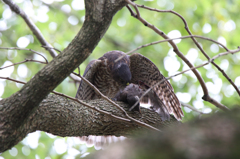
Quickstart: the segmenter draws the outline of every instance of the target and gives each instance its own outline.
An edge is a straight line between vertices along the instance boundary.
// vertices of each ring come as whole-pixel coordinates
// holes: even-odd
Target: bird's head
[[[120,82],[121,84],[128,85],[126,84],[130,83],[132,77],[131,72],[129,66],[125,63],[118,63],[117,65],[116,63],[112,70],[113,77],[115,81]]]

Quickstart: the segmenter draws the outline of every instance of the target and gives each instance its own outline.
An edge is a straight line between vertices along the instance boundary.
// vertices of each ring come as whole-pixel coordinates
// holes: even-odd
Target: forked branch
[[[133,6],[136,12],[135,14],[129,6],[126,7],[130,10],[132,16],[139,20],[141,22],[146,26],[148,27],[161,36],[165,39],[170,39],[164,32],[160,30],[156,27],[153,25],[149,23],[144,19],[141,16],[137,6],[135,3],[129,0],[125,0],[127,3]],[[175,53],[191,68],[194,67],[189,61],[179,50],[177,46],[173,41],[169,41],[169,44],[172,46]],[[193,69],[193,72],[197,78],[200,83],[201,86],[203,90],[204,94],[208,94],[208,90],[204,81],[200,74],[198,73],[196,69]]]
[[[168,41],[171,46],[172,46],[175,53],[189,66],[197,78],[201,86],[204,93],[203,99],[206,101],[207,101],[224,110],[228,110],[228,108],[210,97],[208,91],[208,90],[204,81],[200,74],[198,73],[196,69],[189,61],[179,50],[175,43],[162,31],[153,25],[149,23],[144,19],[142,18],[138,9],[138,7],[140,7],[151,10],[158,11],[158,10],[143,6],[144,5],[138,5],[133,2],[129,0],[125,0],[127,3],[134,7],[135,11],[135,13],[127,4],[127,7],[129,10],[132,16],[139,20],[141,22],[146,26],[153,30],[154,31]],[[233,83],[231,79],[227,76],[225,72],[220,69],[220,67],[216,66],[216,65],[204,51],[201,47],[197,42],[194,37],[191,33],[184,18],[179,14],[173,11],[167,11],[173,13],[180,17],[183,21],[185,25],[185,29],[187,30],[191,37],[194,42],[201,51],[210,62],[220,70],[231,83]],[[224,48],[228,51],[229,51],[225,46]],[[239,91],[237,88],[237,92],[239,93]],[[236,88],[233,84],[234,87]]]

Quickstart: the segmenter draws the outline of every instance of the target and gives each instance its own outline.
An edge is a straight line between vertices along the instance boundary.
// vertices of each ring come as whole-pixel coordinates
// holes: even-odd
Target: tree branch
[[[217,113],[209,117],[205,118],[197,119],[191,122],[185,123],[178,126],[173,127],[165,129],[163,133],[160,135],[156,132],[145,134],[131,140],[126,140],[110,146],[103,151],[96,151],[85,158],[90,159],[98,159],[100,156],[104,158],[115,158],[116,154],[111,152],[118,152],[118,159],[130,159],[146,158],[151,159],[162,158],[177,159],[175,158],[188,159],[211,159],[215,158],[222,159],[232,159],[239,158],[240,153],[239,149],[240,143],[240,126],[239,105],[237,110],[237,107],[232,111]]]
[[[169,44],[173,47],[173,51],[191,68],[193,68],[192,70],[195,75],[197,78],[202,88],[204,95],[202,98],[202,99],[211,103],[217,107],[219,108],[223,108],[223,110],[228,110],[228,108],[222,104],[218,102],[211,97],[210,96],[208,90],[204,81],[202,77],[199,73],[190,62],[180,51],[177,46],[173,41],[169,41]],[[136,12],[135,14],[129,6],[127,6],[132,16],[139,20],[142,23],[147,27],[148,27],[161,36],[165,39],[170,39],[166,34],[153,25],[149,23],[144,19],[142,18],[138,9],[138,5],[133,2],[129,0],[125,0],[127,3],[133,6]],[[197,46],[200,46],[193,37],[191,37]],[[207,54],[208,59],[210,59]],[[230,80],[229,80],[230,82],[232,81]],[[204,51],[203,54],[205,53]],[[188,29],[187,27],[186,29]],[[201,51],[201,48],[200,49]]]
[[[146,44],[140,46],[135,49],[132,50],[128,52],[124,55],[115,60],[116,63],[118,61],[129,54],[136,52],[136,51],[141,49],[145,47],[152,46],[150,45],[155,45],[161,43],[170,41],[178,39],[182,39],[191,38],[193,37],[203,39],[208,41],[212,41],[212,42],[217,44],[223,47],[224,49],[225,47],[227,51],[231,51],[228,49],[227,48],[227,47],[219,42],[216,41],[210,38],[202,37],[204,36],[194,35],[190,35],[186,36],[183,36],[175,38],[173,38],[162,40],[156,41]]]
[[[107,115],[118,120],[120,120],[124,122],[133,122],[138,125],[144,127],[148,129],[153,130],[160,132],[162,131],[158,129],[136,119],[135,119],[128,115],[126,111],[120,106],[115,102],[114,102],[106,96],[101,93],[98,89],[87,80],[81,76],[80,76],[82,79],[83,80],[92,87],[95,91],[101,95],[101,98],[107,101],[121,111],[127,119],[125,118],[120,117],[107,112],[99,109],[96,107],[92,105],[90,105],[76,98],[72,97],[69,96],[62,93],[61,93],[54,91],[50,92],[55,94],[66,98],[77,102],[78,103],[83,105],[89,108],[99,112],[105,115]],[[12,81],[18,83],[25,84],[27,83],[17,80],[7,77],[1,77],[0,75],[0,79],[4,79]]]
[[[200,114],[206,114],[196,108],[188,104],[181,102],[181,105],[182,107],[186,107]]]
[[[195,36],[192,36],[192,34],[189,28],[186,20],[178,13],[172,10],[160,10],[153,8],[152,8],[142,5],[135,4],[139,7],[150,10],[150,11],[163,12],[169,12],[178,16],[183,22],[185,26],[184,29],[185,27],[185,29],[191,37],[191,38],[195,44],[206,58],[208,59],[206,60],[210,60],[210,58],[200,45],[195,38]],[[240,91],[236,85],[234,83],[228,76],[225,72],[225,71],[220,68],[214,61],[211,62],[223,75],[232,85],[235,89],[239,95],[240,97]],[[227,51],[229,51],[229,49],[227,47],[223,46],[222,47]]]
[[[31,114],[28,119],[19,123],[21,126],[20,128],[14,127],[1,127],[0,136],[0,152],[6,151],[23,139],[27,134],[39,130],[44,131],[56,135],[64,137],[69,136],[77,136],[100,135],[132,136],[136,135],[136,131],[142,130],[146,131],[146,128],[137,125],[133,122],[124,122],[111,117],[105,114],[100,113],[89,108],[75,101],[67,99],[67,98],[52,94],[42,101],[34,113]],[[162,122],[160,116],[156,113],[150,110],[145,108],[140,108],[143,115],[141,121],[155,127],[165,127],[179,122],[171,115],[171,120]],[[122,113],[122,111],[118,109],[108,102],[99,98],[98,100],[83,101],[89,105],[93,105],[99,109],[105,111],[120,117],[125,117]],[[117,102],[131,117],[139,119],[139,113],[133,112],[128,111],[129,106],[122,102]],[[8,116],[4,115],[6,116],[1,116],[1,120],[7,121]],[[13,133],[8,133],[9,131],[13,131]],[[0,111],[2,108],[0,105]]]
[[[153,25],[149,23],[144,19],[141,16],[137,6],[135,3],[129,0],[125,0],[127,3],[133,6],[136,12],[135,14],[130,7],[128,7],[129,11],[130,9],[131,15],[137,19],[147,27],[148,27],[158,34],[159,35],[165,39],[170,39],[164,32],[160,30],[156,27]],[[180,51],[177,46],[173,41],[169,41],[169,44],[173,47],[173,51],[191,68],[194,67],[190,62]],[[196,69],[192,69],[193,72],[197,78],[203,90],[204,94],[208,94],[208,90],[205,83],[203,79],[199,73]]]
[[[40,53],[31,49],[24,48],[12,47],[8,48],[10,47],[0,47],[0,49],[13,50],[24,50],[32,52],[37,54],[42,57],[45,61],[46,62],[36,61],[37,60],[32,60],[33,62],[37,62],[45,64],[48,64],[48,61],[45,56],[44,56]]]
[[[164,79],[163,79],[154,85],[144,92],[142,96],[141,96],[138,101],[139,103],[141,99],[148,93],[149,93],[152,88],[159,84],[176,76],[184,73],[188,71],[202,67],[210,63],[216,59],[222,56],[229,55],[227,54],[232,54],[236,53],[240,51],[240,46],[238,49],[234,50],[230,50],[226,52],[221,53],[217,55],[210,59],[209,60],[209,61],[198,66],[194,67],[191,68],[178,73],[168,77]],[[206,101],[210,102],[211,103],[220,109],[225,110],[223,111],[227,111],[230,109],[228,108],[224,105],[211,98],[209,95],[204,95],[202,98]],[[137,101],[135,104],[136,105]]]

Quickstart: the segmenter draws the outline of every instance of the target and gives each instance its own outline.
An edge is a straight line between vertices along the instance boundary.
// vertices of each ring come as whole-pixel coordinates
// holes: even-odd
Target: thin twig
[[[44,64],[48,64],[48,61],[45,56],[44,56],[40,53],[31,49],[24,48],[12,47],[8,48],[10,47],[0,47],[0,49],[13,50],[24,50],[29,51],[35,53],[44,58],[45,62]],[[42,61],[41,63],[43,63]]]
[[[182,74],[195,68],[196,69],[204,66],[212,62],[216,59],[222,56],[226,56],[225,55],[238,53],[240,50],[240,46],[238,49],[234,50],[230,50],[226,52],[221,53],[217,55],[210,59],[209,60],[209,61],[193,68],[188,69],[178,73],[174,75],[170,76],[166,78],[167,80],[172,78],[178,75]]]
[[[201,114],[207,114],[205,113],[204,113],[201,111],[192,106],[191,106],[188,104],[181,102],[181,105],[184,107],[186,107],[192,110]]]
[[[206,40],[211,41],[223,47],[224,48],[226,48],[228,50],[225,45],[224,45],[219,42],[212,39],[197,35],[190,35],[186,36],[183,36],[175,38],[168,39],[162,40],[157,41],[142,45],[138,47],[137,48],[130,51],[126,53],[114,61],[116,62],[118,61],[127,55],[128,55],[135,52],[136,51],[145,47],[152,46],[150,45],[155,45],[161,43],[170,41],[178,39],[183,39],[190,38],[194,37]]]
[[[0,75],[0,79],[4,79],[18,83],[22,84],[26,84],[26,82],[24,82],[17,80],[7,77],[1,77]]]
[[[172,13],[176,15],[181,19],[182,19],[183,23],[184,23],[185,27],[184,27],[186,31],[187,31],[189,35],[192,35],[192,34],[189,28],[186,20],[178,13],[172,10],[161,10],[153,8],[152,8],[142,5],[135,4],[139,7],[150,10],[150,11],[163,12],[168,12]],[[240,91],[236,85],[234,83],[228,76],[225,72],[225,71],[220,68],[215,62],[211,62],[223,75],[230,83],[235,89],[239,95],[240,97]],[[191,38],[195,44],[206,58],[209,60],[210,58],[200,45],[194,37],[194,36],[191,37]],[[230,50],[226,47],[222,47],[227,51],[228,51]]]
[[[211,59],[209,60],[214,60],[222,56],[224,56],[230,54],[234,54],[240,51],[240,47],[237,48],[239,49],[234,50],[230,50],[226,52],[220,53],[219,54],[215,56]]]
[[[3,67],[0,68],[0,70],[13,66],[24,63],[29,62],[36,62],[44,64],[48,64],[46,63],[41,61],[30,59],[25,59],[24,61],[16,63],[14,63],[10,65]]]
[[[45,46],[40,46],[46,49],[48,48],[49,49],[54,49],[54,50],[59,52],[60,53],[62,52],[58,49],[53,47]]]

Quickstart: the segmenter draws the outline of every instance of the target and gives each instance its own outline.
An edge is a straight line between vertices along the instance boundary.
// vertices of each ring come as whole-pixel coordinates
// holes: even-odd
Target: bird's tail
[[[90,147],[95,146],[93,147],[97,150],[103,149],[109,145],[109,144],[114,143],[120,141],[122,141],[126,139],[126,137],[122,136],[118,137],[114,136],[100,136],[88,135],[90,136],[85,136],[79,137],[80,140],[82,144],[84,143],[88,146],[86,147]]]

